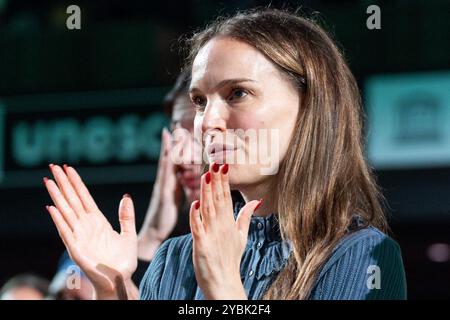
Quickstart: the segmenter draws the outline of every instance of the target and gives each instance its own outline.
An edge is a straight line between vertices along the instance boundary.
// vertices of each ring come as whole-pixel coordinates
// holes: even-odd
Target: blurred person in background
[[[22,274],[14,277],[7,281],[0,290],[0,300],[43,300],[47,296],[49,287],[49,281],[44,278],[31,274]]]
[[[147,262],[151,260],[156,250],[163,241],[167,239],[172,232],[178,235],[189,233],[189,223],[188,216],[190,203],[199,197],[200,185],[200,164],[194,164],[192,148],[194,143],[193,133],[195,110],[188,93],[190,72],[184,71],[179,76],[173,88],[166,96],[164,102],[164,110],[171,118],[170,131],[181,129],[175,138],[167,129],[163,129],[160,155],[156,179],[153,188],[152,195],[144,222],[138,234],[138,255],[139,259]],[[181,144],[187,152],[183,152],[181,159],[177,159],[177,164],[174,164],[172,150],[177,149]]]
[[[164,112],[171,117],[170,130],[178,132],[174,137],[167,129],[163,129],[160,155],[156,178],[147,212],[138,235],[138,266],[133,276],[134,283],[139,283],[156,251],[163,241],[170,237],[186,234],[190,232],[189,225],[189,204],[199,197],[200,185],[201,165],[194,163],[194,155],[193,151],[194,145],[193,127],[195,114],[195,109],[188,94],[190,75],[190,71],[183,71],[178,77],[174,86],[164,99]],[[181,147],[184,152],[178,155],[173,154],[172,150],[177,150]],[[176,159],[176,164],[172,161]]]

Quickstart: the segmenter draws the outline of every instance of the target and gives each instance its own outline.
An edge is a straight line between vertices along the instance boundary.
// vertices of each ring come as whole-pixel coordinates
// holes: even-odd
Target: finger
[[[67,249],[70,250],[70,248],[69,248],[72,244],[74,239],[73,236],[72,231],[66,222],[61,213],[56,207],[52,206],[46,206],[47,209],[56,227],[59,234]]]
[[[66,166],[65,170],[68,178],[75,190],[79,197],[86,212],[93,212],[99,210],[94,200],[91,195],[86,186],[77,172],[74,168],[70,166]]]
[[[165,162],[166,170],[164,170],[164,175],[165,179],[171,178],[175,178],[175,167],[174,162],[172,157],[174,156],[172,153],[172,136],[169,131],[165,128],[164,128],[163,132],[164,136],[164,140],[163,143],[165,146],[165,151],[166,155],[165,158]]]
[[[197,200],[191,204],[190,211],[189,219],[191,231],[193,237],[196,238],[200,237],[204,235],[204,227],[201,219],[200,212],[200,202],[201,201]]]
[[[209,171],[211,174],[211,188],[214,205],[216,214],[220,215],[225,214],[223,213],[227,211],[225,206],[222,185],[221,173],[219,172],[220,166],[220,165],[215,162],[212,162],[209,167]]]
[[[165,169],[167,161],[168,156],[167,147],[167,141],[166,143],[167,137],[167,129],[163,128],[161,136],[161,142],[160,153],[159,157],[157,174],[156,181],[160,181],[162,179]]]
[[[229,183],[229,173],[228,175],[229,166],[228,164],[224,164],[220,167],[219,171],[221,176],[222,189],[224,200],[225,205],[226,203],[226,208],[227,212],[233,212],[233,204],[231,195],[231,191]],[[233,218],[234,220],[234,216],[232,213]]]
[[[241,209],[237,218],[236,223],[237,229],[241,231],[243,235],[247,235],[248,233],[250,223],[252,215],[261,204],[262,203],[262,199],[258,201],[254,200],[249,202],[243,207]]]
[[[119,219],[121,231],[121,234],[128,234],[135,235],[136,233],[135,218],[135,214],[133,202],[131,198],[128,194],[125,194],[122,199],[119,206]]]
[[[74,189],[65,173],[60,166],[51,164],[50,169],[54,177],[57,184],[65,198],[74,211],[77,216],[80,217],[80,215],[85,213],[85,210],[80,199],[78,195]]]
[[[48,178],[44,178],[44,183],[49,193],[49,194],[55,205],[64,218],[70,228],[73,230],[77,222],[77,218],[74,212],[67,202],[63,195],[54,181]]]
[[[211,174],[209,171],[202,175],[201,180],[201,190],[200,209],[202,220],[205,226],[206,227],[211,220],[215,217],[214,204],[212,196],[211,187]]]
[[[163,146],[167,153],[171,150],[172,142],[172,136],[170,132],[164,126],[163,131]]]

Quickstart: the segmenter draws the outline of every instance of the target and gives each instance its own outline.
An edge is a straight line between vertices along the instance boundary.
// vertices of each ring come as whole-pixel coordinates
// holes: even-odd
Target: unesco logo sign
[[[68,163],[79,168],[86,180],[92,183],[107,183],[152,181],[152,166],[156,166],[160,148],[161,131],[164,126],[168,126],[169,120],[160,110],[159,104],[166,90],[139,89],[122,91],[106,92],[25,96],[3,99],[0,109],[0,186],[4,188],[20,186],[32,186],[40,184],[40,178],[47,169],[48,163]]]

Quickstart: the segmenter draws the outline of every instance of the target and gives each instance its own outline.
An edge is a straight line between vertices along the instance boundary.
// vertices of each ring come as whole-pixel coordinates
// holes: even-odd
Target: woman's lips
[[[232,151],[236,149],[236,148],[234,145],[218,143],[212,143],[206,147],[206,151],[209,156],[210,156],[216,153],[223,152],[230,150]]]
[[[232,155],[236,150],[237,149],[232,150],[228,149],[229,150],[223,150],[211,153],[208,155],[210,162],[215,161],[213,162],[222,163],[230,163],[234,161]]]

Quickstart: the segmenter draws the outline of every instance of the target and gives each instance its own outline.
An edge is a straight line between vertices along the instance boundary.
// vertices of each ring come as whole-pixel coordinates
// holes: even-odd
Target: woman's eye
[[[202,97],[198,96],[194,96],[193,98],[192,96],[192,101],[196,108],[204,108],[206,105],[206,99]]]
[[[229,98],[230,101],[237,100],[235,99],[240,99],[244,98],[248,94],[246,90],[239,88],[235,88],[237,89],[233,89]]]

